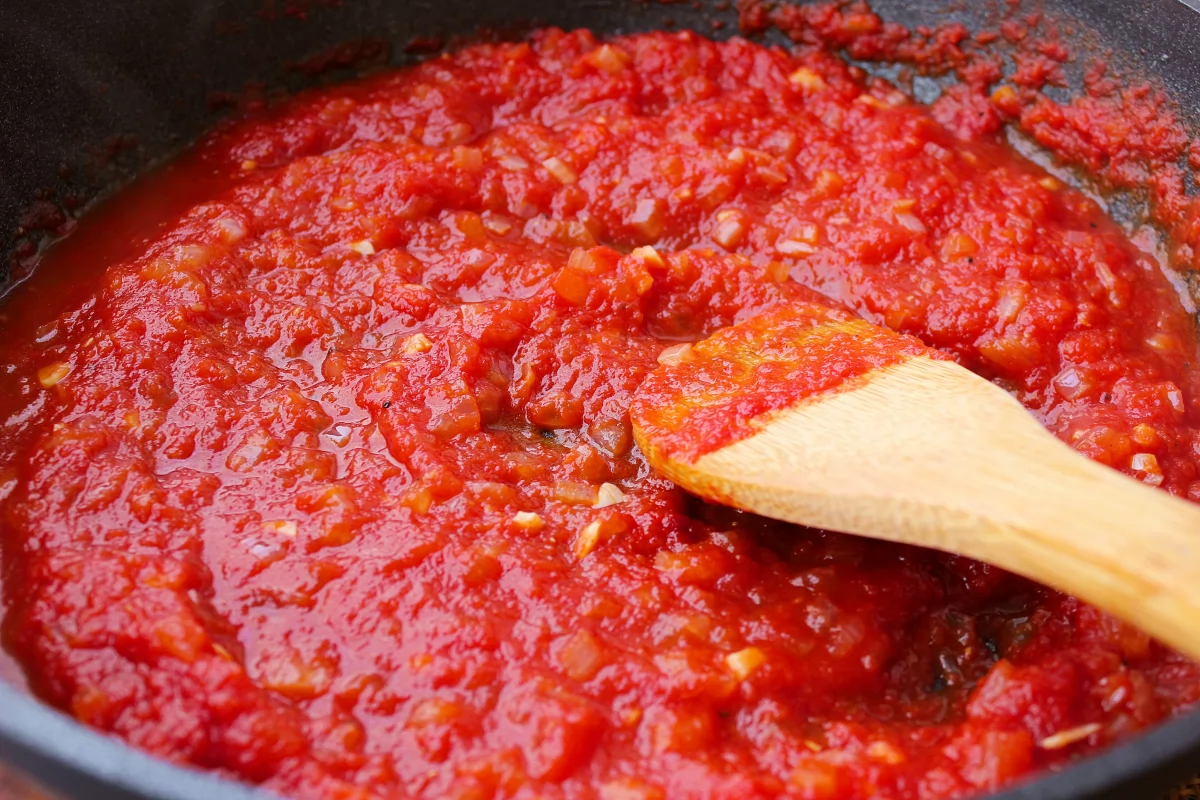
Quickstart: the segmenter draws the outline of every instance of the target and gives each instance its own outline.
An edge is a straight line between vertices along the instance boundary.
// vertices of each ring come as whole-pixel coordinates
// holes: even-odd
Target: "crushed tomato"
[[[651,472],[630,439],[628,400],[663,352],[785,303],[830,307],[915,336],[1007,388],[1079,452],[1176,494],[1198,498],[1193,324],[1159,267],[1089,200],[985,135],[963,137],[897,91],[871,86],[837,57],[663,32],[613,39],[547,29],[526,43],[481,45],[395,73],[306,95],[212,135],[180,170],[157,178],[162,197],[190,197],[181,214],[144,201],[119,246],[94,227],[65,242],[77,278],[37,277],[17,299],[0,352],[7,365],[3,440],[4,642],[39,697],[149,752],[301,798],[929,798],[963,796],[1070,762],[1185,710],[1200,697],[1197,666],[1080,602],[965,559],[774,523],[694,501]]]
[[[660,368],[647,377],[630,402],[630,416],[636,439],[651,464],[661,465],[666,461],[689,463],[706,454],[753,435],[782,412],[800,406],[804,400],[819,400],[858,385],[871,374],[916,357],[949,360],[947,355],[912,338],[866,322],[843,311],[802,303],[781,305],[736,326],[721,329],[703,341],[663,352],[659,357]]]

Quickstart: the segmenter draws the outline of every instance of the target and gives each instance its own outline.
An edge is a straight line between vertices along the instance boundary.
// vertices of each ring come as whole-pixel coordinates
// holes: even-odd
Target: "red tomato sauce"
[[[1200,696],[1197,666],[1078,601],[964,559],[779,524],[699,503],[652,474],[630,438],[629,399],[665,350],[787,303],[838,308],[916,337],[1013,391],[1051,430],[1085,454],[1176,494],[1198,497],[1193,325],[1162,271],[1092,202],[985,135],[963,138],[924,108],[829,56],[661,32],[600,42],[585,32],[542,31],[526,43],[477,46],[397,73],[311,94],[213,135],[179,168],[148,185],[186,203],[109,207],[121,238],[87,226],[61,246],[75,272],[43,272],[6,306],[3,464],[4,642],[40,698],[146,751],[301,798],[915,798],[965,796],[1086,755],[1189,708]]]
[[[837,310],[802,303],[779,306],[738,325],[722,329],[695,345],[684,344],[665,350],[659,357],[660,368],[646,378],[631,400],[630,417],[643,451],[658,450],[660,459],[689,461],[752,435],[776,413],[853,386],[866,375],[917,356],[948,360],[943,352],[926,347],[918,339],[875,326]],[[650,463],[662,463],[651,456]]]

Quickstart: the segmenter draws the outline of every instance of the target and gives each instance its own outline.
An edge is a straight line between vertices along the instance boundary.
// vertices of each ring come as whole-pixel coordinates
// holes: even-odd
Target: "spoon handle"
[[[981,560],[1070,593],[1136,625],[1172,647],[1200,659],[1200,508],[1085,458],[1047,432],[1008,393],[951,362],[915,358],[872,377],[867,384],[779,414],[754,435],[665,472],[688,489],[764,515],[807,525],[945,550]]]

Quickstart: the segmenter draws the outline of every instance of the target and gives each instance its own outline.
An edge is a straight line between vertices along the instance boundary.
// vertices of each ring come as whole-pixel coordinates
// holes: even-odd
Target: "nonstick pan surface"
[[[676,27],[720,38],[737,33],[736,13],[708,0],[696,4],[598,0],[185,0],[22,3],[0,0],[0,205],[0,290],[23,277],[10,261],[32,202],[77,205],[120,185],[142,169],[177,152],[220,118],[212,98],[236,95],[255,85],[291,91],[319,81],[350,77],[365,62],[399,64],[418,58],[407,44],[473,36],[482,28],[515,35],[531,25],[586,27],[602,34]],[[245,800],[266,795],[187,769],[171,766],[89,730],[0,681],[0,757],[66,798],[93,800]],[[1192,123],[1200,121],[1200,4],[1197,0],[1042,0],[1037,9],[1071,23],[1071,41],[1078,63],[1099,55],[1135,77],[1161,81]],[[1058,774],[1031,781],[999,796],[1007,800],[1156,798],[1168,784],[1200,769],[1200,712],[1196,712]],[[995,21],[1003,3],[950,0],[877,0],[872,5],[884,18],[911,25],[960,21],[975,29]],[[340,49],[351,67],[312,74],[313,57]]]

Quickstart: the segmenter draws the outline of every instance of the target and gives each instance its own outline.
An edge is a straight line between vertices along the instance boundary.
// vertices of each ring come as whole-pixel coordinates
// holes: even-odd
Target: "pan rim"
[[[86,785],[88,800],[212,800],[264,800],[279,796],[248,784],[235,782],[188,766],[174,764],[86,726],[0,680],[0,707],[13,713],[0,714],[0,756],[50,789],[70,794]],[[1193,771],[1187,767],[1200,740],[1200,709],[1152,728],[1123,743],[1093,755],[1059,772],[1035,774],[1018,784],[986,797],[992,800],[1076,800],[1080,798],[1127,797],[1136,785],[1144,793],[1147,780],[1164,788]]]
[[[247,784],[237,783],[191,767],[165,761],[76,721],[68,715],[0,680],[0,762],[10,763],[52,790],[93,800],[206,800],[216,797],[231,800],[261,800],[277,796]],[[1080,761],[1056,773],[1036,773],[988,798],[995,800],[1097,800],[1124,797],[1153,797],[1155,791],[1200,769],[1200,707]],[[1194,13],[1200,14],[1200,0],[1171,0]]]

